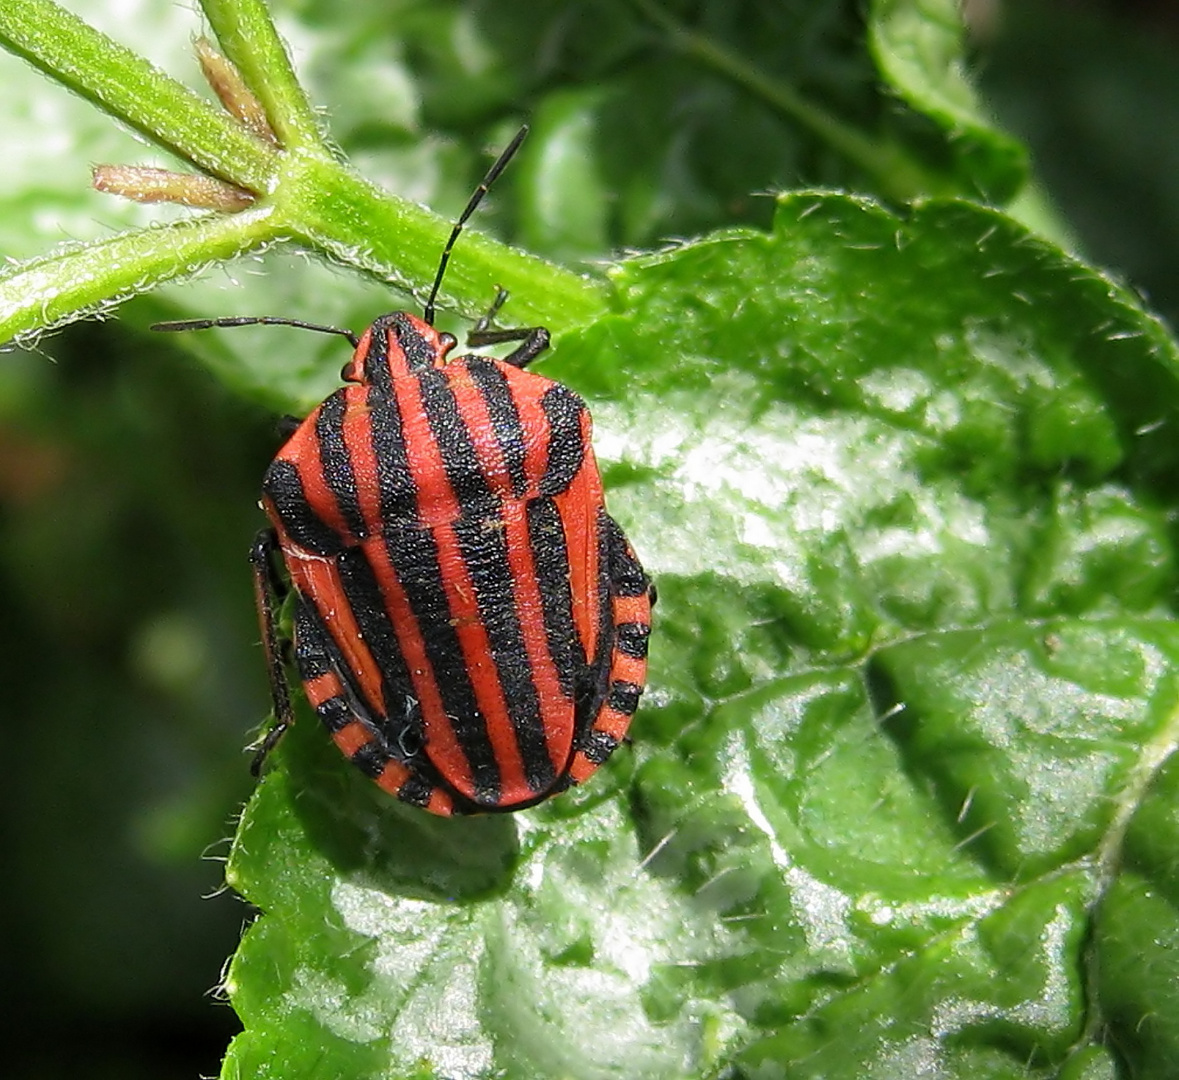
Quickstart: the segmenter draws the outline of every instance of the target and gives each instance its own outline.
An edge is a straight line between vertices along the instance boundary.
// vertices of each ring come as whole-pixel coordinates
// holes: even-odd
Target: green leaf
[[[1171,929],[1176,922],[1174,775],[1160,768],[1179,738],[1179,630],[1169,613],[1177,576],[1168,513],[1174,502],[1179,355],[1129,293],[994,212],[957,201],[923,204],[902,218],[865,199],[807,193],[781,199],[774,232],[732,231],[615,267],[618,313],[561,337],[546,370],[589,396],[612,506],[659,585],[650,690],[625,748],[582,789],[510,818],[436,821],[382,798],[305,719],[279,751],[281,762],[250,803],[229,867],[230,881],[265,911],[232,964],[227,985],[246,1025],[227,1059],[225,1076],[312,1074],[324,1053],[345,1076],[806,1077],[1113,1077],[1123,1061],[1160,1078],[1175,1046]]]
[[[965,70],[965,35],[959,5],[952,0],[873,0],[869,23],[870,47],[886,81],[910,107],[936,124],[945,150],[951,153],[955,172],[972,184],[983,198],[1004,204],[1016,196],[1028,176],[1027,150],[1017,141],[994,126]]]

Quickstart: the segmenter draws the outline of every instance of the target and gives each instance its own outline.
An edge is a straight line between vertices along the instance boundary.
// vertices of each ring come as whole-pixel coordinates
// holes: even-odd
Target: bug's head
[[[453,335],[441,331],[409,312],[399,311],[384,315],[375,320],[362,336],[352,357],[340,372],[343,381],[369,385],[384,385],[394,378],[443,364],[458,342]]]

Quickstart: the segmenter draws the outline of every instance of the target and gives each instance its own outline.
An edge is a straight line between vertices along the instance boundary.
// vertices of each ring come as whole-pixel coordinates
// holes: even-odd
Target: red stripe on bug
[[[367,405],[367,388],[350,386],[345,389],[346,405],[343,424],[343,436],[355,481],[357,501],[361,516],[370,537],[379,534],[381,527],[379,483],[376,458],[372,448],[372,434],[370,417]]]
[[[454,626],[479,708],[485,719],[487,735],[493,749],[500,775],[500,790],[498,802],[508,804],[526,800],[535,794],[526,778],[524,763],[498,675],[495,658],[477,606],[473,585],[469,578],[454,529],[449,526],[440,526],[435,530],[443,579]]]
[[[357,720],[353,720],[337,731],[332,733],[332,738],[344,754],[350,758],[359,750],[374,740],[374,734],[363,724]]]
[[[406,766],[395,760],[389,760],[384,766],[381,773],[375,779],[375,783],[391,795],[396,795],[406,782],[413,774]]]
[[[382,542],[369,540],[364,546],[381,592],[385,599],[385,609],[391,620],[421,709],[431,758],[442,757],[452,771],[445,774],[456,789],[466,792],[474,789],[468,763],[449,722],[425,644],[407,596]],[[436,722],[438,717],[444,718],[442,723]]]
[[[616,624],[629,623],[638,623],[644,625],[649,625],[651,608],[648,596],[645,592],[639,595],[628,597],[614,597],[612,605],[613,620]]]
[[[499,801],[506,804],[525,801],[536,794],[527,782],[524,764],[498,676],[495,659],[478,609],[474,587],[452,523],[463,511],[450,484],[440,448],[430,428],[417,378],[398,379],[393,386],[404,422],[406,452],[422,515],[433,526],[444,592],[478,707],[485,718],[487,735],[498,766],[500,782]],[[426,752],[439,770],[466,796],[475,797],[464,756],[445,710],[432,715],[423,708],[427,734]],[[465,773],[468,779],[464,788],[455,778]]]
[[[435,814],[447,816],[453,814],[453,801],[448,794],[437,788],[433,789],[427,802],[425,809]]]
[[[604,706],[593,726],[592,730],[606,734],[620,742],[625,737],[632,718],[629,714],[625,714]]]
[[[645,660],[627,656],[615,650],[610,670],[610,681],[620,681],[642,686],[645,681],[647,664]]]
[[[573,599],[573,619],[587,657],[592,662],[597,654],[600,617],[600,542],[598,512],[603,500],[600,481],[592,449],[587,445],[582,465],[570,486],[565,492],[554,497],[554,504],[560,516],[565,533],[570,571],[570,583]]]
[[[357,505],[370,537],[360,545],[381,585],[381,593],[385,600],[387,613],[405,652],[399,616],[412,623],[408,617],[409,607],[390,567],[386,577],[381,577],[377,564],[380,559],[388,566],[381,534],[380,493],[376,458],[373,446],[370,416],[367,406],[367,388],[349,386],[345,391],[347,405],[344,421],[344,438],[352,470],[356,480]],[[385,683],[374,663],[377,681],[375,686],[365,686],[365,695],[383,715],[390,715],[401,708],[401,703],[386,701],[384,697]],[[396,598],[400,594],[404,604],[395,615]]]
[[[391,379],[396,380],[409,376],[411,372],[407,354],[400,341],[398,335],[391,325],[384,330],[385,342],[386,361]]]
[[[383,700],[381,671],[366,644],[354,614],[346,602],[332,602],[345,596],[335,561],[306,553],[293,546],[283,548],[284,557],[292,582],[301,595],[314,601],[331,633],[346,668],[351,674],[365,701],[375,708],[379,708]],[[325,610],[325,601],[330,604]]]
[[[511,477],[484,398],[465,367],[456,365],[446,370],[459,412],[465,420],[490,489],[505,500],[501,508],[514,600],[532,679],[537,693],[548,755],[555,773],[559,773],[568,757],[572,744],[574,725],[573,704],[561,691],[559,676],[550,652],[542,618],[536,617],[543,609],[529,535],[525,503],[512,498]],[[514,379],[518,392],[523,385],[548,387],[548,382],[501,364],[511,393]],[[514,393],[518,414],[523,393]]]
[[[333,672],[328,672],[313,679],[304,681],[304,688],[309,701],[313,707],[321,704],[325,701],[341,694],[343,687],[339,677]]]
[[[541,406],[541,396],[552,383],[506,364],[502,369],[507,378],[509,391],[514,401],[525,440],[524,473],[530,480],[524,498],[535,498],[539,493],[539,480],[543,475],[548,462],[548,445],[551,433],[547,417]]]
[[[581,784],[591,776],[598,766],[589,761],[583,752],[578,751],[572,759],[568,771],[568,775],[572,783]]]
[[[276,456],[276,460],[286,460],[295,465],[298,471],[306,500],[320,519],[341,537],[350,538],[351,534],[324,473],[316,437],[315,420],[321,409],[317,407],[292,435]]]
[[[520,620],[521,630],[537,693],[548,754],[556,773],[560,773],[572,747],[575,719],[573,702],[562,692],[559,675],[549,650],[542,612],[543,606],[532,551],[526,515],[525,504],[513,501],[504,505],[504,517],[508,556]]]
[[[484,399],[465,366],[460,363],[444,368],[448,384],[454,396],[458,412],[464,418],[473,446],[489,488],[493,494],[501,498],[510,498],[512,494],[511,478],[503,457],[492,419]]]

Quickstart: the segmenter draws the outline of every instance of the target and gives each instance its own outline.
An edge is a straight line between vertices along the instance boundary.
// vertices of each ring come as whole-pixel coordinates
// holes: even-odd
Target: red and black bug
[[[256,595],[269,666],[276,722],[260,746],[256,765],[294,720],[274,612],[289,587],[294,593],[293,656],[308,699],[344,754],[389,794],[440,815],[522,809],[586,779],[622,741],[643,690],[653,590],[623,532],[606,511],[587,409],[575,392],[524,368],[549,346],[546,329],[487,330],[507,295],[502,291],[468,337],[468,344],[521,343],[502,360],[472,354],[449,359],[457,340],[433,327],[435,299],[452,249],[464,224],[526,135],[525,127],[501,154],[453,227],[422,319],[399,311],[379,317],[359,339],[346,330],[272,317],[160,323],[161,330],[272,322],[342,334],[356,347],[339,388],[298,425],[265,473],[262,504],[273,526],[259,534],[252,551]]]

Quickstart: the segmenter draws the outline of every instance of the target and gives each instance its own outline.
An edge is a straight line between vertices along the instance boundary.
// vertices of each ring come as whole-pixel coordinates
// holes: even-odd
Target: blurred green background
[[[217,892],[234,816],[251,788],[243,746],[268,709],[245,552],[262,518],[256,507],[258,479],[277,443],[274,417],[231,396],[203,369],[111,321],[81,324],[44,342],[41,352],[0,356],[0,593],[5,599],[0,664],[5,716],[0,812],[6,871],[0,897],[0,947],[10,1002],[3,1014],[6,1077],[190,1077],[213,1074],[236,1021],[212,990],[250,912],[239,900]],[[1038,175],[1091,258],[1129,278],[1174,325],[1179,318],[1179,21],[1173,3],[972,2],[978,77],[1000,120],[1031,145]],[[733,221],[765,210],[735,204]],[[824,178],[800,173],[791,180],[801,186]]]

